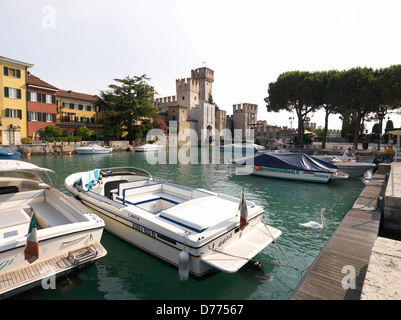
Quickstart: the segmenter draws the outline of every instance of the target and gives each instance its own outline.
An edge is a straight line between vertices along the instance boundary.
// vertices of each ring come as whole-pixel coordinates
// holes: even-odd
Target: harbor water
[[[198,161],[186,164],[171,160],[167,155],[167,163],[150,163],[145,153],[118,152],[102,155],[52,155],[25,157],[20,160],[55,170],[59,176],[55,187],[68,194],[63,185],[64,179],[71,173],[99,168],[127,166],[139,167],[151,173],[153,177],[177,184],[219,192],[240,198],[243,187],[246,199],[252,201],[266,209],[263,218],[266,223],[283,231],[277,244],[271,244],[255,257],[264,267],[265,275],[257,274],[245,269],[231,275],[219,272],[203,280],[190,278],[184,282],[179,280],[177,270],[161,262],[105,231],[101,242],[108,252],[107,256],[97,261],[90,267],[62,278],[57,278],[56,288],[45,290],[39,287],[14,297],[12,299],[36,299],[40,300],[71,299],[114,300],[118,299],[153,300],[286,300],[301,279],[302,272],[310,266],[361,192],[368,181],[366,177],[332,181],[326,184],[279,180],[247,175],[238,175],[234,166],[224,162],[223,155],[217,161],[198,149]],[[305,230],[298,224],[312,220],[320,223],[320,210],[325,207],[329,212],[324,216],[328,227],[320,231]]]

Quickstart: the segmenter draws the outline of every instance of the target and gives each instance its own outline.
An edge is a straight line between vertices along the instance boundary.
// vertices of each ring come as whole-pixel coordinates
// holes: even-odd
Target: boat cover
[[[236,162],[242,164],[266,167],[297,170],[319,172],[329,173],[333,173],[339,170],[335,165],[330,163],[313,158],[305,154],[301,153],[266,153],[247,158],[245,163]]]
[[[9,158],[20,157],[21,155],[21,153],[16,151],[10,150],[11,149],[0,148],[0,158]]]

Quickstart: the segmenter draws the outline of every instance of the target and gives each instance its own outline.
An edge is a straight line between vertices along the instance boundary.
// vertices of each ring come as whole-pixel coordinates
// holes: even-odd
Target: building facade
[[[65,129],[71,132],[71,134],[79,128],[84,125],[91,130],[92,134],[102,138],[103,125],[105,118],[105,113],[103,110],[99,110],[95,105],[97,98],[96,96],[77,92],[63,90],[59,90],[56,95],[58,112],[57,120],[57,124],[61,129]]]
[[[59,89],[31,74],[28,74],[27,88],[27,136],[33,139],[37,136],[39,131],[43,131],[47,125],[56,125],[57,107],[56,94]]]
[[[0,56],[0,139],[0,143],[4,145],[9,145],[20,144],[20,137],[27,137],[27,78],[28,68],[33,67],[33,64],[23,62]]]

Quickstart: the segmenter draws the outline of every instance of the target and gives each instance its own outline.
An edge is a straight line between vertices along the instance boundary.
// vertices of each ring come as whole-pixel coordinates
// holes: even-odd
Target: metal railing
[[[396,147],[394,155],[393,162],[391,162],[391,170],[390,174],[391,178],[391,195],[388,196],[394,196],[394,186],[397,185],[401,185],[401,182],[395,182],[395,176],[401,176],[401,170],[399,170],[399,173],[395,173],[396,166],[397,167],[401,167],[401,149]]]

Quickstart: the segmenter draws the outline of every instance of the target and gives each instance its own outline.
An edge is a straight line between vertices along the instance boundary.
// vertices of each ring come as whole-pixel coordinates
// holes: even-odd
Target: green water
[[[101,259],[85,270],[57,280],[56,289],[44,290],[40,288],[32,290],[15,297],[13,299],[92,299],[183,300],[286,300],[301,279],[301,272],[289,267],[279,265],[289,265],[280,247],[293,265],[300,270],[307,268],[314,260],[356,199],[367,182],[364,178],[335,181],[325,184],[279,180],[253,176],[236,175],[235,168],[227,164],[221,159],[220,164],[207,163],[199,151],[199,160],[207,164],[149,164],[144,153],[115,152],[109,155],[73,155],[33,156],[22,160],[55,170],[59,176],[55,187],[67,193],[63,185],[65,177],[74,172],[106,167],[133,166],[147,170],[155,177],[171,182],[191,187],[201,188],[234,196],[240,197],[242,188],[245,188],[246,199],[255,202],[265,208],[264,219],[266,223],[280,229],[283,234],[277,244],[272,244],[255,257],[263,263],[266,275],[262,276],[241,270],[234,274],[218,273],[204,280],[200,281],[190,278],[184,283],[179,280],[177,271],[105,231],[101,242],[108,252],[107,256]],[[330,212],[325,216],[327,228],[322,231],[313,231],[302,229],[298,224],[312,220],[320,222],[320,210],[324,207]]]

